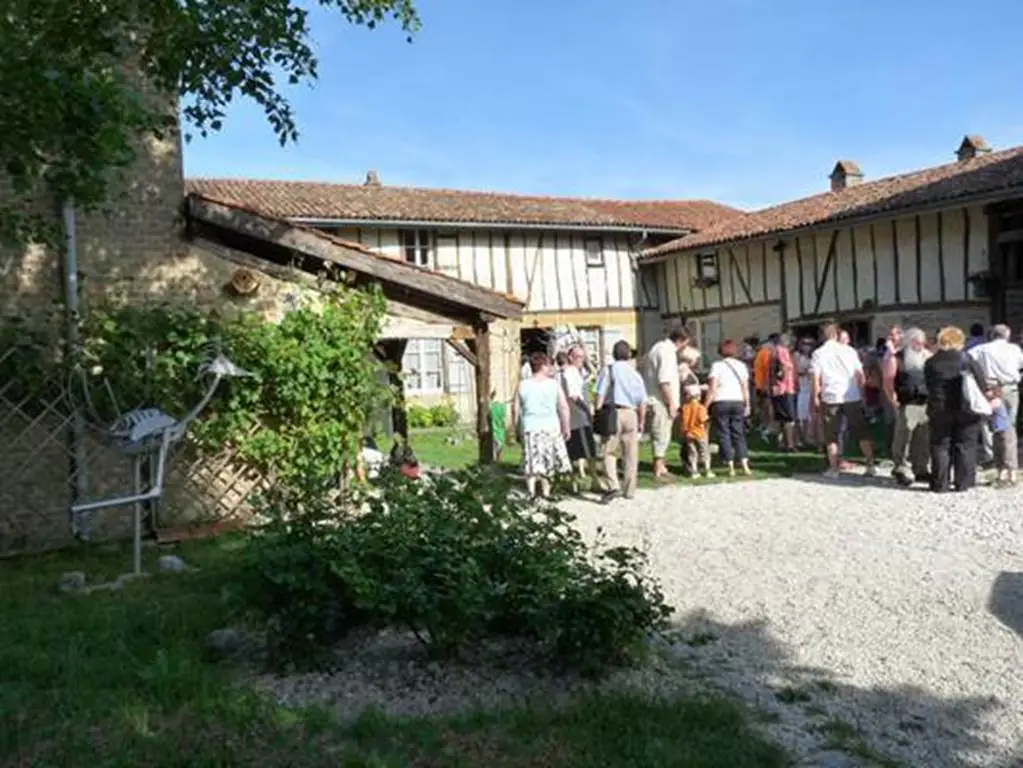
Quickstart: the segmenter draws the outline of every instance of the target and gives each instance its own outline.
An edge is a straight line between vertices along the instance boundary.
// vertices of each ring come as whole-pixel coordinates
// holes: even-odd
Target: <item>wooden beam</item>
[[[431,296],[445,304],[457,306],[464,310],[484,311],[502,318],[520,318],[523,310],[522,304],[505,296],[426,269],[419,268],[396,259],[392,259],[346,244],[327,234],[293,225],[281,220],[263,216],[254,212],[206,199],[196,195],[190,195],[188,201],[189,215],[205,223],[286,248],[405,289],[412,295],[417,294]]]
[[[730,260],[730,270],[734,270],[739,280],[739,284],[746,297],[748,303],[753,303],[753,300],[749,285],[744,278],[740,266],[732,248],[728,248]],[[747,246],[747,265],[749,257],[749,246]]]
[[[477,400],[477,430],[479,446],[479,459],[481,464],[491,464],[494,458],[493,447],[493,436],[491,430],[490,413],[491,334],[489,324],[482,323],[475,328],[477,366],[475,368],[475,376]]]
[[[823,297],[824,290],[831,270],[835,255],[838,235],[840,230],[837,229],[833,231],[820,280],[816,288],[815,302],[813,313],[816,316],[819,312]],[[838,311],[837,305],[834,310]]]
[[[469,348],[465,341],[456,338],[453,336],[445,340],[448,346],[467,362],[475,368],[478,362],[476,356]]]
[[[222,244],[201,235],[194,235],[190,241],[197,247],[221,259],[262,273],[280,281],[298,284],[314,289],[321,283],[318,277],[295,266],[279,264]],[[451,326],[452,318],[392,300],[387,298],[386,309],[387,314],[420,322]]]

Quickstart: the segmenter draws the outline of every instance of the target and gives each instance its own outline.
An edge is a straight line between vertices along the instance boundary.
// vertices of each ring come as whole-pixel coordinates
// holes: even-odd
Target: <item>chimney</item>
[[[363,186],[372,187],[378,187],[382,186],[377,172],[376,170],[368,170],[365,181]]]
[[[965,135],[956,152],[957,158],[959,162],[965,162],[975,158],[980,155],[990,153],[992,148],[983,137],[979,135]]]
[[[831,192],[837,192],[862,182],[863,174],[859,167],[855,162],[848,160],[839,160],[830,175],[831,187]]]

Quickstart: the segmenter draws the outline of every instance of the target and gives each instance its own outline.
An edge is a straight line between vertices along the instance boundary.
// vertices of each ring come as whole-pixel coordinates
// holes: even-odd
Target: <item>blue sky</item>
[[[714,0],[418,0],[424,27],[410,46],[395,25],[371,31],[350,26],[321,10],[313,13],[313,31],[322,67],[318,83],[290,91],[300,124],[300,142],[281,149],[258,110],[238,105],[219,136],[194,140],[184,151],[188,175],[305,179],[357,183],[371,167],[389,184],[621,198],[709,198],[743,207],[759,207],[825,190],[831,165],[839,158],[856,160],[868,179],[948,161],[964,132],[983,134],[996,149],[1023,143],[1023,47],[1017,41],[1023,25],[1023,3],[1018,0]]]

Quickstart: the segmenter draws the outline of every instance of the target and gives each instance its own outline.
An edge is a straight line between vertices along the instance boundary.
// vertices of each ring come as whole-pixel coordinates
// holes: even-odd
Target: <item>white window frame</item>
[[[402,257],[407,263],[426,268],[431,268],[434,260],[433,233],[427,229],[401,229],[398,233]]]
[[[601,343],[602,329],[598,326],[584,327],[577,328],[579,336],[589,360],[598,366],[602,358],[601,352],[602,348]]]
[[[402,367],[405,393],[413,395],[422,395],[443,394],[445,376],[444,343],[442,339],[421,338],[419,339],[409,339],[402,360]],[[436,369],[430,370],[429,356],[436,354],[437,364]],[[435,384],[431,380],[428,384],[428,379],[435,379]]]
[[[719,269],[718,256],[715,251],[708,251],[697,254],[697,271],[698,279],[707,283],[714,283],[718,281],[719,277]]]
[[[584,239],[583,244],[585,255],[585,263],[587,268],[605,268],[605,255],[603,238],[599,237],[588,237]]]
[[[465,358],[445,343],[445,354],[447,358],[446,371],[446,391],[451,394],[466,394],[472,392],[473,368]]]

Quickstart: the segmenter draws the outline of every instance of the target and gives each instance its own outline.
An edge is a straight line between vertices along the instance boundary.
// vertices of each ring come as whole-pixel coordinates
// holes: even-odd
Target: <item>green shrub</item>
[[[429,406],[417,403],[413,403],[408,406],[406,411],[409,428],[452,427],[458,425],[460,418],[453,401],[446,399],[442,402]]]
[[[254,536],[243,586],[244,604],[266,622],[280,661],[300,661],[362,622],[410,630],[433,652],[450,657],[485,635],[527,637],[552,652],[557,662],[591,673],[636,660],[650,631],[660,629],[671,613],[658,587],[643,574],[641,554],[631,548],[592,552],[573,525],[573,518],[553,505],[538,506],[513,489],[505,478],[480,467],[414,481],[387,473],[379,487],[349,497],[347,507],[359,513],[339,512],[326,489],[309,484],[300,494],[267,496],[264,507],[269,523]]]

